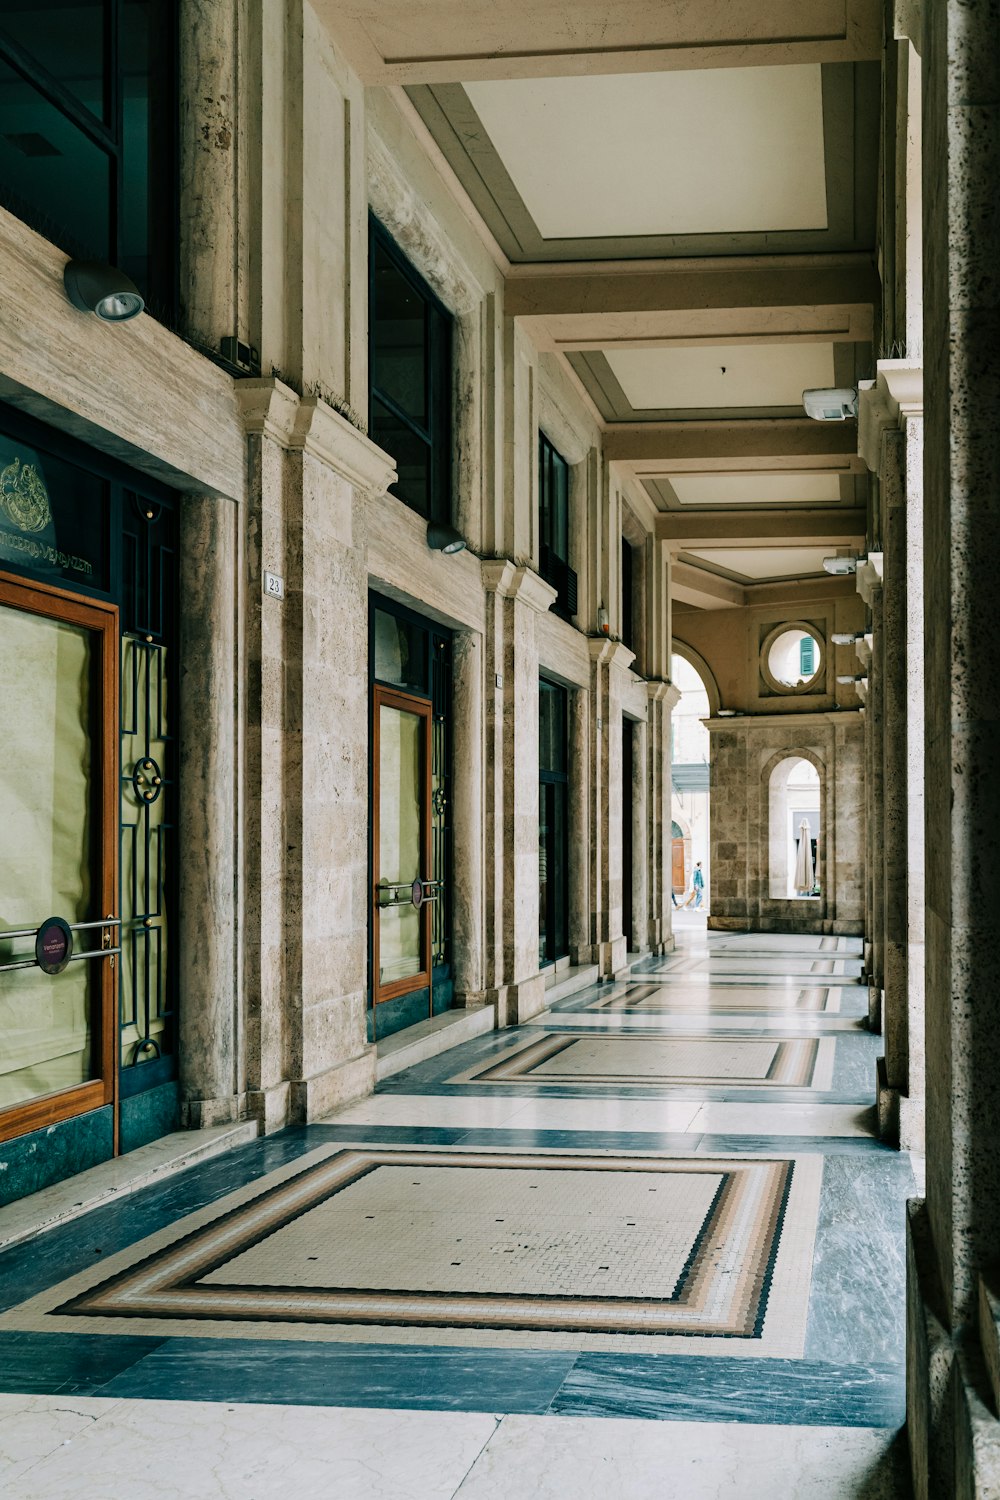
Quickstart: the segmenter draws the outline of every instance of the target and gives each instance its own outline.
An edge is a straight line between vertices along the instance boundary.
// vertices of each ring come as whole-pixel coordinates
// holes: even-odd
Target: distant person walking
[[[702,906],[705,884],[701,861],[697,861],[695,868],[692,883],[692,892],[685,905],[693,905],[696,910]]]

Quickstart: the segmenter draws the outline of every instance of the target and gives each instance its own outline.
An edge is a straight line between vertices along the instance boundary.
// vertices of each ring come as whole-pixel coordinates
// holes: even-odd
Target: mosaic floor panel
[[[602,1155],[548,1152],[414,1150],[357,1146],[322,1150],[256,1188],[192,1216],[3,1316],[0,1326],[57,1332],[89,1331],[294,1338],[381,1339],[408,1341],[580,1348],[697,1347],[707,1352],[802,1356],[822,1163],[816,1156],[753,1159]]]
[[[518,1042],[500,1057],[450,1076],[449,1082],[509,1085],[529,1083],[563,1083],[574,1087],[647,1085],[662,1086],[700,1084],[711,1086],[830,1089],[832,1079],[835,1043],[832,1039],[759,1037],[614,1035],[572,1034],[560,1031]]]

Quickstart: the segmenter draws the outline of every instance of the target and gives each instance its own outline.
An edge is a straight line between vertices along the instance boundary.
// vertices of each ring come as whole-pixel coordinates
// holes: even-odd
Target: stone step
[[[545,985],[545,1003],[547,1007],[558,1001],[569,997],[596,983],[599,978],[599,967],[595,964],[577,966],[561,971],[559,977],[554,983]]]
[[[259,1133],[257,1121],[246,1121],[199,1130],[174,1132],[117,1158],[104,1162],[61,1182],[0,1208],[0,1249],[4,1249],[183,1170],[257,1138]]]
[[[449,1010],[381,1040],[377,1044],[376,1083],[467,1041],[495,1029],[495,1013],[492,1005],[473,1010],[457,1009]]]

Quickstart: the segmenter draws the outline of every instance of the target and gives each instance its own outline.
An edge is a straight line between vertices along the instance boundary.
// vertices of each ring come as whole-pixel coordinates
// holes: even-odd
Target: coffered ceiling
[[[605,430],[605,454],[642,489],[676,556],[677,597],[710,609],[740,602],[755,584],[823,577],[822,556],[863,539],[867,484],[853,423],[826,425],[804,418],[800,393],[809,386],[854,385],[872,373],[873,307],[880,293],[874,259],[882,7],[869,0],[506,0],[312,0],[366,84],[392,88],[398,106],[436,145],[505,261],[505,311],[522,321],[545,355],[559,361]]]

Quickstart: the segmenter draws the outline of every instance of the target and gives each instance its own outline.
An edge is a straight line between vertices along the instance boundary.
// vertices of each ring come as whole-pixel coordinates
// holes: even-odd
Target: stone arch
[[[762,841],[766,840],[767,862],[766,892],[770,900],[811,899],[792,897],[789,892],[788,845],[786,822],[788,780],[795,762],[802,761],[812,766],[819,780],[819,835],[817,849],[817,877],[824,900],[828,888],[826,879],[827,849],[826,827],[827,769],[825,760],[813,750],[803,747],[790,746],[777,752],[766,761],[761,772],[761,791],[765,814],[762,824]],[[778,774],[787,766],[783,780]]]
[[[721,705],[721,698],[717,682],[711,669],[705,659],[692,647],[675,637],[671,640],[671,650],[681,656],[695,669],[702,681],[708,697],[711,716],[718,715]]]

